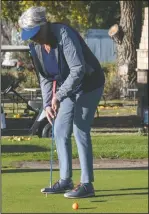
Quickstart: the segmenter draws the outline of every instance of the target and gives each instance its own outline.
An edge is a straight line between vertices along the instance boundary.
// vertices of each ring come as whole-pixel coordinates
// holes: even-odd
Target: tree
[[[101,28],[105,29],[109,28],[112,24],[117,23],[118,23],[120,18],[120,14],[119,1],[85,1],[87,4],[89,8],[88,13],[88,22],[90,23],[90,27],[93,28]]]
[[[109,35],[113,38],[117,45],[117,58],[118,74],[120,75],[122,82],[122,89],[126,88],[131,87],[133,83],[136,83],[136,78],[137,54],[136,49],[138,49],[141,35],[142,19],[142,5],[143,7],[142,1],[137,1],[133,0],[131,1],[120,1],[120,13],[121,13],[119,26],[118,24],[114,25],[109,29]],[[121,95],[125,95],[126,91],[124,90]]]
[[[87,18],[88,17],[87,13],[86,4],[82,1],[2,1],[2,17],[5,19],[10,20],[14,23],[18,21],[18,17],[22,14],[22,12],[32,6],[45,6],[47,11],[47,18],[51,20],[52,21],[63,21],[64,23],[71,24],[77,28],[80,28],[80,25],[83,29],[87,27],[88,27],[88,23]],[[12,11],[16,11],[13,14]]]
[[[12,26],[18,24],[18,19],[22,12],[32,6],[42,6],[46,7],[47,15],[48,20],[52,22],[62,22],[71,25],[79,31],[83,36],[88,28],[103,28],[108,29],[113,23],[118,22],[119,18],[119,8],[118,1],[69,1],[14,1],[10,1],[2,0],[2,12],[1,10],[2,19],[1,25],[2,31],[2,36],[3,44],[10,44],[11,38],[11,34],[10,30],[5,29],[10,25]]]
[[[89,28],[108,28],[114,23],[119,21],[119,17],[120,11],[118,1],[63,1],[9,1],[3,0],[2,3],[2,16],[4,19],[11,20],[13,23],[18,21],[18,17],[22,14],[21,13],[27,9],[32,6],[45,6],[47,10],[49,20],[54,21],[62,21],[73,26],[81,32],[82,31]],[[15,11],[15,13],[12,12]]]

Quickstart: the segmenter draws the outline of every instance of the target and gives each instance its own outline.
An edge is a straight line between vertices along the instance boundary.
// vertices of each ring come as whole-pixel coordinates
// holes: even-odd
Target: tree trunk
[[[136,79],[137,73],[136,74],[137,60],[137,54],[136,50],[139,46],[140,39],[141,35],[142,19],[142,1],[137,1],[134,0],[130,1],[120,1],[120,6],[121,16],[119,26],[119,30],[115,30],[115,35],[113,32],[113,28],[116,26],[112,26],[109,31],[109,35],[115,40],[117,48],[117,59],[118,73],[120,77],[121,81],[121,95],[124,96],[127,94],[127,89],[128,87],[132,87],[132,84],[136,83]],[[120,36],[118,36],[118,31],[119,33]]]

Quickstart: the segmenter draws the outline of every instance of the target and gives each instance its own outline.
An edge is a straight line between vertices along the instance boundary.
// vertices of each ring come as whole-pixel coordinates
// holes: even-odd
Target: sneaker
[[[51,188],[49,187],[48,187],[41,189],[41,193],[49,194],[64,193],[67,191],[69,191],[73,189],[74,187],[73,183],[71,179],[67,180],[63,180],[61,179],[55,183]]]
[[[79,184],[76,188],[71,191],[68,192],[64,194],[64,197],[71,198],[82,198],[91,197],[95,196],[95,193],[92,183],[87,183],[89,184]]]

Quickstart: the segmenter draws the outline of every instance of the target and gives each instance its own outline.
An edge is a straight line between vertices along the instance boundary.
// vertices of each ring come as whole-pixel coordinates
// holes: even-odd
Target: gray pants
[[[92,147],[90,133],[91,125],[93,121],[97,106],[98,105],[102,95],[104,87],[95,90],[91,92],[77,96],[75,101],[69,98],[63,100],[60,105],[59,111],[55,120],[54,133],[59,162],[60,172],[60,178],[63,179],[72,178],[72,154],[71,137],[73,131],[75,139],[77,145],[80,163],[81,171],[81,178],[80,182],[85,183],[94,182],[93,169],[93,162]]]

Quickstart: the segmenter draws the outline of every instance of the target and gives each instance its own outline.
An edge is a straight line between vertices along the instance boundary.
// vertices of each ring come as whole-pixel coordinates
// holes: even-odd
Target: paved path
[[[94,159],[94,169],[142,169],[140,168],[147,169],[148,167],[148,159],[129,160],[127,159],[123,160],[119,159]],[[20,162],[13,162],[12,165],[13,167],[22,168],[39,169],[49,169],[49,161],[31,161],[33,162],[26,161],[22,161]],[[79,161],[80,160],[76,159],[74,160],[73,161],[73,169],[80,169],[80,166]],[[54,161],[53,164],[53,169],[57,169],[59,168],[58,163],[58,161]]]

